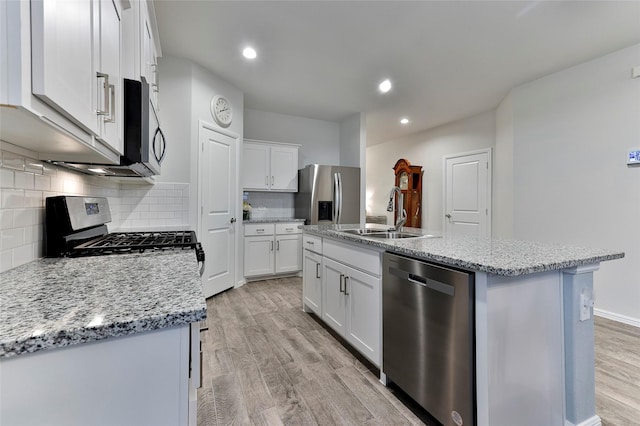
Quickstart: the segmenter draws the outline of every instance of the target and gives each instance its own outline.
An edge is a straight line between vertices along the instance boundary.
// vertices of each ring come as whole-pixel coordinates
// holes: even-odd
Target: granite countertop
[[[0,359],[17,355],[158,329],[195,322],[206,318],[206,304],[202,289],[197,261],[193,250],[173,250],[162,252],[154,252],[74,258],[43,258],[10,270],[0,274]]]
[[[304,222],[305,220],[306,219],[286,218],[252,218],[254,219],[247,220],[243,220],[244,225],[245,224],[256,223],[273,223],[294,222]]]
[[[302,227],[303,231],[313,234],[341,239],[381,248],[385,250],[443,264],[470,270],[479,271],[506,276],[516,276],[597,263],[624,257],[624,252],[619,251],[525,241],[485,238],[465,236],[443,235],[429,236],[423,229],[413,228],[404,228],[405,232],[418,233],[424,237],[392,240],[383,240],[345,233],[344,230],[361,228],[361,225],[307,225]]]

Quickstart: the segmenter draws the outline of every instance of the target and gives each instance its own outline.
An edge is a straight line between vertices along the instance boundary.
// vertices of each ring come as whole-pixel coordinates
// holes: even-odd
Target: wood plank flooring
[[[599,317],[595,317],[595,343],[596,412],[601,418],[604,426],[615,426],[640,425],[640,328]]]
[[[201,333],[203,352],[203,386],[198,391],[198,426],[229,425],[432,425],[438,424],[399,390],[385,387],[378,382],[377,373],[370,364],[344,347],[335,336],[311,316],[301,312],[302,291],[300,278],[284,278],[250,283],[220,294],[207,300],[207,320],[202,324],[209,329]],[[597,411],[606,426],[640,425],[640,329],[597,317],[596,322],[596,397]]]

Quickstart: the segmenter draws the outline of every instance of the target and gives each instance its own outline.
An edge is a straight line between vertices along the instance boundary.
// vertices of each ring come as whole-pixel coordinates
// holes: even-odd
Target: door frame
[[[445,216],[447,209],[446,198],[447,200],[447,171],[446,166],[449,159],[457,158],[481,154],[487,154],[488,167],[487,176],[487,186],[486,205],[487,210],[486,219],[487,219],[486,230],[487,237],[491,237],[492,233],[491,223],[492,225],[492,153],[493,147],[489,147],[487,148],[453,154],[447,154],[443,156],[442,171],[443,175],[442,210],[442,231],[446,231],[446,220]]]
[[[241,222],[238,221],[238,212],[241,211],[242,196],[239,192],[241,149],[242,151],[241,137],[236,133],[219,127],[203,120],[198,120],[198,140],[197,145],[198,155],[197,176],[197,235],[203,235],[202,223],[203,193],[202,173],[203,167],[203,158],[201,154],[203,149],[201,142],[202,130],[206,129],[225,136],[235,139],[236,143],[234,187],[233,189],[237,195],[233,215],[236,219],[234,236],[235,254],[233,269],[233,277],[234,289],[245,283],[237,281],[239,277],[244,275],[238,269],[240,266],[240,252],[243,248],[239,236],[241,228],[238,226]]]

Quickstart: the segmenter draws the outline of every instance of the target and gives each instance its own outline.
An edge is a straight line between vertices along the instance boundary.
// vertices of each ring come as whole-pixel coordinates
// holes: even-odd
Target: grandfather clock
[[[404,197],[404,208],[407,214],[407,220],[405,226],[419,228],[421,227],[422,187],[422,180],[423,172],[421,166],[412,166],[409,161],[403,159],[399,159],[393,168],[395,175],[395,185],[401,189]],[[396,205],[394,216],[394,223],[396,223],[399,210]]]

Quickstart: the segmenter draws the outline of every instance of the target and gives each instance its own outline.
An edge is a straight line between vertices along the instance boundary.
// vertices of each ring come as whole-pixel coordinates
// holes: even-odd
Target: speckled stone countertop
[[[243,221],[244,224],[257,223],[273,223],[294,222],[299,222],[303,223],[306,219],[284,218],[254,218],[256,219],[244,220]]]
[[[597,263],[624,257],[624,252],[619,251],[523,241],[447,235],[428,236],[424,230],[415,228],[404,228],[406,232],[424,234],[424,237],[392,240],[384,240],[350,234],[342,231],[360,228],[360,225],[307,225],[302,228],[307,233],[341,239],[381,248],[389,251],[460,268],[506,276],[516,276]]]
[[[0,358],[33,352],[195,322],[206,318],[206,304],[202,289],[196,257],[193,250],[174,250],[163,252],[149,252],[132,254],[51,259],[43,258],[0,274]]]

